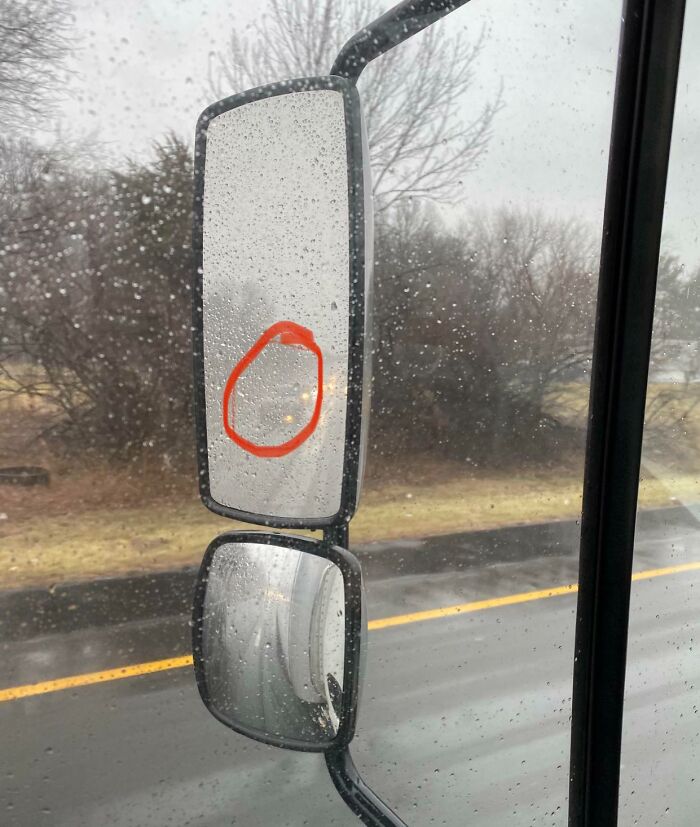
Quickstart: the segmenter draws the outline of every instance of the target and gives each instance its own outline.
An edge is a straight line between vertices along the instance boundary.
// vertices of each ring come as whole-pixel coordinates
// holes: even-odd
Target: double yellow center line
[[[12,687],[0,690],[0,703],[69,689],[192,666],[192,655],[178,657],[136,664],[95,672],[76,675],[43,682]],[[578,589],[576,583],[547,589],[520,593],[445,607],[382,618],[370,621],[367,628],[371,631],[449,617],[576,593]],[[632,581],[639,581],[691,571],[700,571],[700,561],[643,571],[632,574]]]

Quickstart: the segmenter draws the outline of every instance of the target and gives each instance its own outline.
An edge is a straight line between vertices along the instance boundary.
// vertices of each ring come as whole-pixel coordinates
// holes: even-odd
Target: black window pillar
[[[685,0],[626,0],[623,13],[602,246],[585,472],[573,691],[569,827],[614,827],[617,823],[623,705],[634,536],[646,390],[664,202]]]

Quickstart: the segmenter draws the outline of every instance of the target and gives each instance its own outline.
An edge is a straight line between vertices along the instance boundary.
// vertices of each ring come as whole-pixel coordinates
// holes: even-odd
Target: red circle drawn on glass
[[[280,321],[268,328],[235,366],[226,383],[223,396],[223,423],[225,432],[234,443],[255,456],[266,458],[281,457],[295,450],[310,437],[318,425],[323,398],[323,359],[321,351],[315,341],[311,330],[290,321]],[[232,399],[235,386],[245,371],[261,353],[265,347],[277,337],[280,344],[305,348],[315,355],[317,362],[317,392],[315,405],[310,421],[291,440],[275,445],[262,445],[246,439],[236,431],[233,422],[233,408]]]

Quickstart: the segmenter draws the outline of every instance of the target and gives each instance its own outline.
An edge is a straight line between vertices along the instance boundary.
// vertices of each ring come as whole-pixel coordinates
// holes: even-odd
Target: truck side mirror
[[[200,493],[205,504],[216,513],[264,525],[318,527],[344,523],[354,512],[359,494],[363,446],[361,420],[367,425],[366,349],[372,240],[366,143],[357,89],[349,80],[331,76],[288,81],[251,90],[216,103],[205,111],[198,122],[195,157],[196,186],[194,240],[197,267],[194,302],[195,403],[197,423]]]
[[[193,649],[197,684],[204,703],[218,720],[240,733],[272,745],[307,751],[322,751],[347,746],[354,733],[365,626],[360,568],[354,557],[345,550],[307,538],[251,532],[234,532],[217,537],[207,550],[198,576],[193,613]]]

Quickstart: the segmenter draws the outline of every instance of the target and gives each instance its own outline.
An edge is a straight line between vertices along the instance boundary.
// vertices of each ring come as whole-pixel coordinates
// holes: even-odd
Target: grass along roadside
[[[139,572],[168,570],[198,563],[208,542],[218,533],[244,526],[209,513],[195,497],[179,496],[145,505],[118,508],[103,506],[64,516],[38,509],[36,513],[13,522],[11,512],[0,524],[0,590],[33,586],[49,587],[59,583]],[[483,474],[420,485],[394,483],[366,490],[352,525],[352,543],[357,544],[380,540],[413,538],[579,517],[581,497],[581,475],[573,472],[555,469],[513,474]],[[641,481],[640,507],[653,507],[700,500],[697,475],[683,474]]]
[[[5,464],[45,464],[52,470],[52,485],[47,489],[0,490],[0,589],[25,588],[139,572],[168,570],[198,563],[208,542],[219,533],[244,526],[208,513],[192,490],[195,473],[181,476],[149,470],[148,461],[125,472],[106,465],[81,471],[54,466],[49,452],[34,435],[51,411],[41,376],[32,376],[38,395],[15,394],[16,387],[0,375],[0,457]],[[377,458],[367,485],[351,530],[352,543],[439,535],[505,526],[576,518],[580,514],[582,473],[579,456],[557,467],[499,472],[485,469],[470,475],[461,463],[443,457],[404,459],[400,469]],[[645,454],[663,471],[641,481],[640,507],[655,507],[685,502],[700,502],[700,454],[700,383],[685,385],[655,383],[649,386]],[[554,387],[547,407],[557,419],[584,430],[589,388],[580,382]]]

